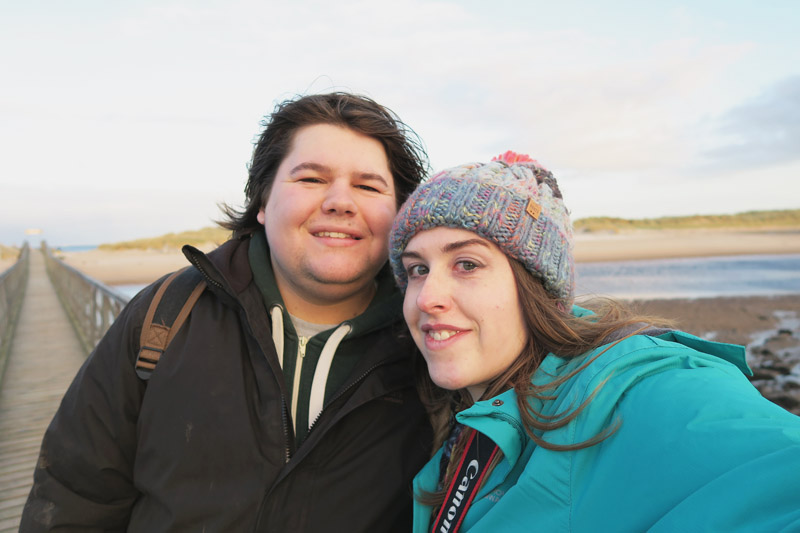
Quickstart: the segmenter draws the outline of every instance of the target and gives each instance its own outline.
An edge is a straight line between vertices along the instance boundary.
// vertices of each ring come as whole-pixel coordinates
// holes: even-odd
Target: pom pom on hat
[[[526,154],[518,154],[515,152],[509,150],[504,153],[497,156],[493,157],[491,161],[502,161],[509,164],[520,162],[526,162],[539,163]]]
[[[404,291],[408,281],[400,256],[411,239],[416,233],[437,227],[465,228],[494,243],[507,255],[521,262],[529,272],[542,281],[544,287],[551,295],[568,303],[572,301],[574,289],[574,261],[572,253],[572,229],[569,216],[556,181],[552,174],[529,156],[509,151],[486,163],[471,163],[441,171],[419,186],[401,207],[393,226],[390,237],[390,262],[398,284]]]

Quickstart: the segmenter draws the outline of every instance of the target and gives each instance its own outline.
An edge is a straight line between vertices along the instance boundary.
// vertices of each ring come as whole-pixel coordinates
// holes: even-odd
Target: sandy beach
[[[12,266],[15,262],[17,260],[13,259],[0,259],[0,273],[4,272],[6,270]]]
[[[107,285],[142,284],[147,284],[158,279],[168,273],[189,265],[185,257],[180,250],[163,251],[147,250],[129,250],[109,251],[96,249],[87,251],[71,252],[54,251],[55,256],[89,276],[102,282]]]
[[[800,229],[787,229],[731,230],[643,230],[620,233],[575,233],[575,257],[577,262],[602,261],[619,261],[624,260],[731,255],[800,253]]]
[[[599,261],[618,261],[622,260],[724,255],[800,253],[800,229],[779,230],[671,230],[653,231],[645,230],[620,233],[575,233],[575,257],[578,262]],[[164,251],[142,250],[108,251],[93,250],[78,252],[56,252],[64,261],[90,276],[110,285],[149,283],[169,272],[188,265],[180,250]]]

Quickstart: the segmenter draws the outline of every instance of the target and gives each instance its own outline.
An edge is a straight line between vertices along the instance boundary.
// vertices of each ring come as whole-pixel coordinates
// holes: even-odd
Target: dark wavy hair
[[[220,206],[226,219],[218,222],[221,226],[232,231],[235,236],[251,233],[263,227],[257,220],[258,211],[266,204],[278,167],[291,149],[295,133],[302,127],[320,124],[327,124],[345,127],[379,141],[385,150],[395,186],[398,207],[416,187],[430,169],[428,157],[420,137],[389,109],[364,96],[341,92],[302,96],[279,103],[262,124],[263,130],[255,145],[249,169],[248,181],[245,188],[246,204],[241,212],[227,205]]]

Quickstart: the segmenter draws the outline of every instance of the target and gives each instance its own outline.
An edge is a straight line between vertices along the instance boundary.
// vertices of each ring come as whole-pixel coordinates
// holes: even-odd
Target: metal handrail
[[[15,264],[0,274],[0,378],[2,378],[11,343],[19,316],[27,285],[29,269],[29,247],[27,241],[21,249]]]
[[[130,299],[100,282],[88,276],[54,256],[51,249],[47,247],[46,243],[42,242],[42,250],[48,275],[87,353],[91,352]]]

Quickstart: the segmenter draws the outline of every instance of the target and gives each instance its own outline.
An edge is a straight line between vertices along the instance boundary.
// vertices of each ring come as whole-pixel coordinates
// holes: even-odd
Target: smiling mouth
[[[338,232],[323,231],[321,232],[314,233],[314,236],[319,237],[333,238],[340,239],[349,239],[360,240],[360,238],[346,233]]]
[[[428,336],[437,341],[442,341],[446,340],[450,338],[458,333],[458,331],[452,330],[435,330],[428,332]]]

